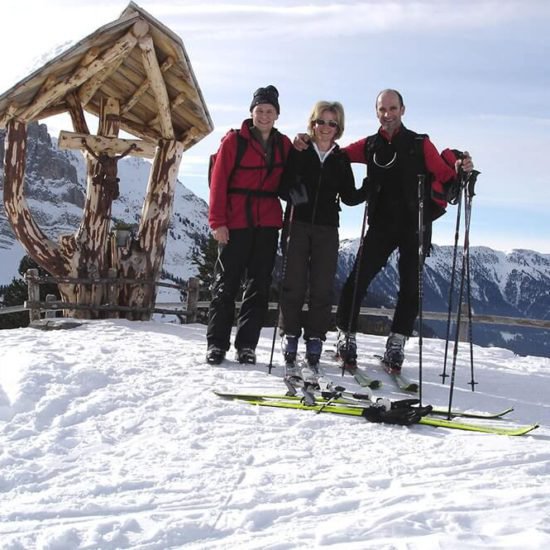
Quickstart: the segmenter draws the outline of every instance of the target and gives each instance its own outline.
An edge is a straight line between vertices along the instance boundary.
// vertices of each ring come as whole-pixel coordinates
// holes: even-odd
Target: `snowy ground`
[[[474,394],[467,384],[470,376],[467,350],[459,354],[454,406],[488,411],[514,406],[513,420],[522,423],[541,422],[541,428],[522,438],[460,432],[426,426],[400,427],[370,424],[360,419],[256,407],[215,397],[211,388],[283,391],[280,367],[268,376],[264,365],[269,359],[272,331],[265,329],[258,351],[262,365],[242,366],[229,360],[220,368],[203,364],[205,327],[119,321],[95,321],[70,330],[42,331],[31,329],[0,330],[0,548],[7,549],[248,549],[336,548],[341,549],[539,549],[550,548],[550,358],[518,357],[508,350],[475,348],[477,388]],[[424,340],[424,403],[447,405],[447,387],[440,384],[442,341]],[[382,351],[382,337],[359,337],[360,358],[367,362],[372,353]],[[408,343],[409,374],[414,377],[418,342],[414,338]],[[400,398],[388,382],[376,394]],[[344,385],[357,388],[352,378],[345,377]],[[336,369],[328,375],[342,383]]]

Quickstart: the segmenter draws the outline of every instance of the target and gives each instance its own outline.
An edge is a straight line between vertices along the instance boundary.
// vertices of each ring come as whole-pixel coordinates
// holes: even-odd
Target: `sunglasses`
[[[323,126],[326,124],[331,128],[336,128],[338,127],[338,123],[336,121],[332,120],[326,121],[322,119],[316,119],[315,122],[315,124],[319,126]]]

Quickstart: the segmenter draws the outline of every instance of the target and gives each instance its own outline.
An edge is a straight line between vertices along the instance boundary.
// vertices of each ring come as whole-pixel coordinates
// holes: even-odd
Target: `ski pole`
[[[455,338],[453,352],[453,359],[451,369],[449,395],[449,399],[447,417],[450,421],[452,417],[452,404],[454,389],[456,369],[456,364],[460,329],[461,313],[462,313],[461,309],[464,286],[465,270],[465,254],[464,252],[466,244],[466,238],[465,240],[462,253],[462,261],[458,302],[455,332]],[[466,194],[465,188],[460,192]]]
[[[445,343],[444,362],[443,371],[440,375],[442,378],[442,382],[444,385],[447,376],[446,372],[450,334],[452,311],[452,306],[454,289],[454,285],[456,274],[456,267],[458,243],[460,228],[462,204],[462,179],[461,181],[461,185],[458,197],[457,206],[457,213],[454,238],[453,256],[451,272],[451,277],[448,298],[448,312],[446,332]]]
[[[273,366],[274,346],[275,348],[276,335],[279,322],[281,298],[281,295],[283,291],[284,281],[286,276],[287,264],[287,258],[291,235],[294,216],[294,211],[295,207],[292,203],[290,210],[288,225],[288,231],[282,252],[282,263],[281,274],[279,282],[277,311],[274,326],[269,364],[268,365],[268,374],[271,374]]]
[[[465,208],[465,215],[467,212],[467,222],[465,225],[465,233],[467,236],[466,242],[467,242],[466,268],[467,286],[468,328],[468,337],[470,345],[470,355],[471,379],[469,383],[473,391],[475,391],[475,386],[477,383],[474,378],[474,366],[473,343],[473,331],[472,316],[471,293],[470,258],[469,250],[470,246],[469,237],[471,221],[472,203],[473,197],[475,194],[474,188],[479,172],[474,170],[469,174],[467,190],[467,197],[468,197]]]
[[[473,170],[467,177],[466,182],[471,177],[473,179],[469,186],[464,185],[462,192],[464,194],[465,210],[465,232],[462,256],[462,263],[457,315],[455,337],[453,353],[453,359],[451,371],[451,379],[449,393],[448,418],[450,421],[451,415],[456,369],[456,365],[460,328],[464,287],[464,283],[466,276],[466,272],[469,262],[469,235],[471,216],[471,208],[468,207],[468,203],[472,203],[470,195],[473,194],[473,186],[479,172]],[[473,343],[470,342],[472,370],[473,373]]]
[[[418,194],[418,291],[419,313],[419,406],[422,406],[422,362],[423,340],[423,279],[424,257],[424,208],[425,180],[426,178],[424,174],[418,174],[418,186],[417,190]]]
[[[346,356],[349,352],[349,335],[351,331],[353,320],[358,312],[359,307],[356,306],[355,302],[357,297],[357,293],[360,268],[362,259],[365,234],[368,212],[368,201],[365,202],[359,245],[355,265],[354,282],[351,305],[350,311],[350,315],[346,332]],[[344,376],[345,369],[345,365],[343,362],[342,369],[342,376]]]

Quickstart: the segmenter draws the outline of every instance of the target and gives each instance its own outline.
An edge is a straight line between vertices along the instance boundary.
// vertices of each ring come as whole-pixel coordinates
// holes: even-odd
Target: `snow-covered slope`
[[[211,389],[284,391],[278,349],[272,376],[267,373],[272,331],[264,330],[258,349],[260,364],[247,367],[228,360],[221,368],[203,364],[205,329],[199,325],[181,326],[122,321],[91,321],[71,330],[43,332],[32,328],[1,331],[2,365],[0,372],[0,543],[1,549],[187,549],[191,550],[335,548],[344,550],[511,549],[540,550],[549,546],[550,420],[550,359],[517,356],[507,350],[475,348],[477,391],[470,391],[469,353],[460,350],[453,405],[482,411],[514,406],[511,419],[520,423],[542,422],[542,427],[528,436],[514,438],[436,429],[426,426],[400,427],[370,424],[361,419],[255,407],[214,397]],[[440,384],[442,341],[424,341],[423,403],[447,405],[449,388]],[[382,351],[383,338],[359,336],[360,359],[368,364],[372,353]],[[409,341],[407,372],[415,377],[418,340]],[[337,369],[327,369],[330,379],[358,390],[351,377],[341,378]],[[377,395],[402,398],[387,382]],[[370,372],[384,380],[382,373],[370,362]]]

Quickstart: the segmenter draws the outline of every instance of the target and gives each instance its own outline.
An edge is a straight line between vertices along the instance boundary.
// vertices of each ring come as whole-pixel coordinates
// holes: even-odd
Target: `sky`
[[[271,376],[267,372],[273,329],[264,329],[257,349],[259,363],[241,366],[230,356],[219,368],[204,364],[205,326],[119,320],[86,321],[71,330],[10,329],[0,331],[0,343],[3,353],[0,375],[0,546],[1,550],[181,550],[294,550],[326,548],[332,550],[541,550],[550,547],[550,464],[549,460],[550,408],[547,389],[550,382],[550,358],[520,357],[505,349],[474,347],[476,392],[470,390],[469,352],[459,350],[452,408],[493,412],[515,408],[500,421],[466,419],[462,422],[507,426],[540,423],[540,428],[520,438],[414,425],[409,427],[369,423],[361,418],[253,406],[216,397],[212,390],[281,394],[286,390],[282,380],[282,357],[277,349]],[[448,387],[439,378],[444,341],[423,339],[423,403],[448,408]],[[360,363],[383,384],[372,398],[385,397],[393,401],[412,397],[397,391],[371,355],[383,351],[385,337],[358,334]],[[323,359],[326,379],[365,394],[349,375],[342,378],[335,364]],[[418,338],[409,339],[404,369],[415,378]],[[334,346],[336,333],[329,333],[329,343]]]
[[[548,105],[550,40],[550,4],[545,0],[479,0],[369,1],[317,0],[313,2],[284,0],[266,1],[251,0],[207,2],[202,0],[137,2],[182,38],[216,129],[183,157],[179,179],[203,199],[208,200],[207,161],[228,129],[238,127],[247,116],[254,89],[273,83],[280,91],[281,114],[276,127],[291,137],[304,130],[312,104],[321,99],[342,101],[346,112],[346,130],[339,144],[345,145],[377,131],[374,103],[378,91],[390,87],[402,91],[407,109],[403,121],[409,129],[428,134],[440,151],[447,147],[470,151],[480,175],[472,205],[470,245],[485,245],[506,252],[518,247],[550,254],[550,176],[545,162],[550,150],[550,109]],[[119,16],[127,3],[108,0],[70,2],[65,0],[39,1],[3,1],[2,16],[0,93],[7,90],[41,64],[43,53],[80,39]],[[447,214],[434,225],[434,243],[441,245],[454,243],[457,208],[450,207]],[[364,207],[342,208],[340,237],[359,237]],[[359,164],[354,170],[358,186],[365,172]],[[458,240],[463,243],[465,229],[462,225]],[[57,134],[56,122],[46,121]]]

